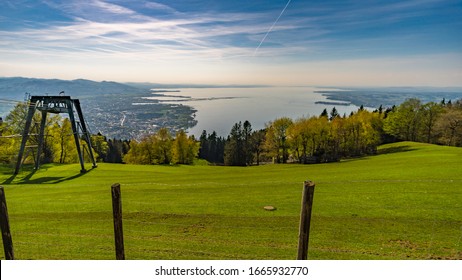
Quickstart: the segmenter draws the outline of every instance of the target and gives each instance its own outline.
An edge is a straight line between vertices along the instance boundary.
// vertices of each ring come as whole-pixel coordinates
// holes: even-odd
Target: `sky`
[[[188,0],[171,1],[125,0],[0,0],[0,76],[9,77],[16,76],[42,78],[107,80],[122,82],[181,83],[230,85],[339,86],[462,86],[462,1],[422,0],[317,1],[313,0],[216,0],[210,1]]]

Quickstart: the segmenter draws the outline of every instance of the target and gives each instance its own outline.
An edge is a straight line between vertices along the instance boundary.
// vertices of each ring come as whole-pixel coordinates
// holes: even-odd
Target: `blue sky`
[[[431,86],[462,86],[462,1],[420,0],[394,1],[308,1],[296,0],[210,1],[188,0],[177,1],[117,0],[44,0],[40,1],[20,0],[1,0],[0,5],[0,76],[22,76],[47,78],[109,80],[128,82],[233,84],[372,86],[399,86],[408,85]]]

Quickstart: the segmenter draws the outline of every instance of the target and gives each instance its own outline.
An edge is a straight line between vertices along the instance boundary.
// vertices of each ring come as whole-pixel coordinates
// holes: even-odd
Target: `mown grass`
[[[309,259],[462,259],[462,149],[405,142],[381,147],[378,156],[347,160],[337,163],[314,165],[270,165],[249,167],[189,166],[145,166],[105,164],[81,176],[79,165],[46,165],[36,172],[26,168],[13,178],[11,167],[0,167],[0,182],[5,188],[16,259],[115,259],[110,185],[120,182],[122,191],[126,259],[295,259],[297,251],[298,225],[303,181],[308,179],[316,182],[309,254]],[[278,210],[270,212],[262,208],[272,204]],[[5,258],[2,250],[0,257]]]

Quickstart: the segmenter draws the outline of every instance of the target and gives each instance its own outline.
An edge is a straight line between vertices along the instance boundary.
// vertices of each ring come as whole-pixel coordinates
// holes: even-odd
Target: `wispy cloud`
[[[91,52],[99,51],[115,53],[119,52],[139,53],[143,55],[149,51],[157,53],[159,59],[182,59],[188,55],[200,59],[210,58],[237,57],[250,55],[268,26],[267,15],[260,13],[231,13],[213,14],[206,11],[202,14],[197,14],[179,17],[175,9],[163,4],[150,2],[145,4],[148,8],[161,10],[175,14],[171,19],[159,19],[154,16],[145,15],[128,8],[98,0],[88,1],[76,0],[56,3],[48,0],[44,3],[74,19],[70,22],[54,23],[52,25],[18,31],[2,31],[2,36],[10,46],[22,42],[25,49],[35,49],[46,52],[47,49],[52,52],[71,51],[68,55],[74,55],[78,52],[87,50]],[[296,28],[286,23],[273,29],[276,31],[287,30]],[[238,46],[239,42],[248,41],[247,46]],[[18,52],[24,51],[17,48]]]
[[[144,5],[146,8],[151,9],[163,11],[173,13],[178,13],[178,11],[167,5],[161,3],[155,2],[148,2],[144,3]]]
[[[98,0],[94,0],[92,1],[88,1],[91,7],[92,6],[99,8],[104,11],[115,14],[122,15],[130,15],[135,13],[131,10],[121,6],[113,4]],[[82,1],[78,4],[82,5]]]
[[[349,59],[353,60],[392,57],[399,59],[414,54],[457,53],[461,43],[460,0],[415,0],[374,2],[352,1],[323,1],[319,3],[304,1],[213,1],[208,6],[193,0],[189,1],[71,0],[36,0],[20,6],[16,1],[5,1],[0,4],[0,55],[3,61],[60,61],[64,64],[70,61],[95,61],[136,67],[140,64],[169,65],[201,64],[206,62],[215,65],[226,63],[237,69],[236,63],[240,63],[267,66],[275,63],[276,67],[297,61],[317,64],[324,61],[330,66],[332,61]]]

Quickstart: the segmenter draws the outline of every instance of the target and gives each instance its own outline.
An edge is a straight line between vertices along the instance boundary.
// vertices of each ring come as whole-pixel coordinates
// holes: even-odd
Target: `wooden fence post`
[[[115,238],[116,260],[125,260],[124,245],[123,237],[122,218],[122,208],[121,197],[120,184],[116,183],[111,186],[113,212],[114,232]]]
[[[308,256],[308,251],[309,237],[311,217],[315,184],[311,181],[305,181],[303,187],[302,202],[299,233],[298,253],[297,260],[306,260]]]
[[[0,204],[1,202],[0,211],[0,220],[2,236],[4,251],[6,260],[14,260],[14,253],[11,233],[10,230],[9,220],[6,201],[4,190],[2,186],[0,186]]]

